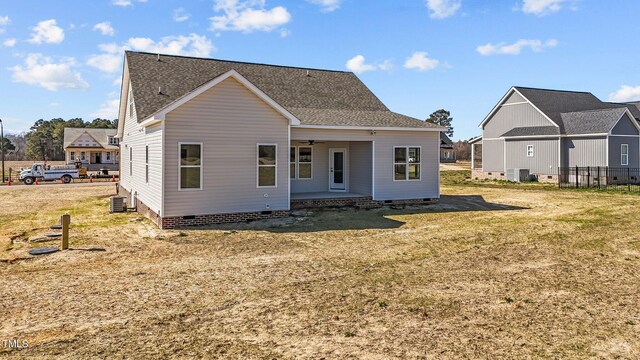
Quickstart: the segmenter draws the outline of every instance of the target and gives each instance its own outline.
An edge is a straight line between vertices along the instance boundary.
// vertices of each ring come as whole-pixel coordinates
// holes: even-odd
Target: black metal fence
[[[640,168],[589,167],[561,167],[559,170],[558,183],[560,188],[591,189],[598,189],[612,191],[635,192],[640,192]]]

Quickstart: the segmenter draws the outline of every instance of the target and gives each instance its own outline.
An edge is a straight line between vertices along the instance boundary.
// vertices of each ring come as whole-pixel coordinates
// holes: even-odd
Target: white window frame
[[[627,144],[621,144],[621,156],[620,160],[621,166],[628,166],[629,164],[629,145]],[[625,149],[625,151],[622,150]]]
[[[421,146],[414,146],[411,145],[407,146],[393,146],[392,160],[393,164],[392,169],[392,177],[393,181],[397,181],[402,182],[411,181],[413,182],[418,181],[422,181],[422,159],[423,155]],[[409,148],[418,148],[420,153],[420,160],[418,163],[409,163]],[[396,162],[395,157],[395,152],[397,148],[404,148],[406,151],[406,158],[405,162]],[[395,176],[395,169],[396,165],[405,165],[405,179],[396,180]],[[409,165],[415,165],[418,164],[419,172],[419,179],[409,179]]]
[[[526,154],[527,157],[534,157],[534,145],[527,145]]]
[[[277,188],[278,182],[278,144],[274,143],[257,143],[256,146],[256,188]],[[259,146],[275,146],[275,165],[259,165]],[[259,186],[259,167],[275,167],[275,185],[271,186]]]
[[[75,162],[75,151],[70,151],[70,160],[71,162]]]
[[[147,144],[145,144],[145,182],[148,186],[149,182],[149,145]]]
[[[295,148],[295,155],[294,162],[290,162],[290,164],[294,164],[295,175],[291,178],[292,180],[296,180],[305,181],[313,180],[313,165],[314,151],[313,146],[291,146],[291,148]],[[311,162],[300,162],[300,149],[307,148],[311,150]],[[308,178],[301,178],[299,170],[300,164],[309,164],[311,169],[310,172],[311,176]]]
[[[193,191],[199,191],[203,190],[203,175],[204,171],[203,167],[204,163],[203,159],[204,149],[202,142],[178,142],[178,159],[177,163],[178,169],[178,191],[184,192]],[[181,167],[200,167],[200,188],[191,188],[181,189]],[[181,145],[200,145],[200,166],[185,165],[185,166],[181,165]]]
[[[82,151],[81,153],[80,151],[80,160],[82,161],[86,161],[86,152]]]
[[[112,161],[111,156],[111,152],[106,152],[105,159],[107,161]]]

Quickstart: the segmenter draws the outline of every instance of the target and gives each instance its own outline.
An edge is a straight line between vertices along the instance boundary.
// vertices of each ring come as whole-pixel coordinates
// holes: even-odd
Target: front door
[[[329,184],[329,191],[346,191],[346,149],[333,149],[333,147],[330,151]]]

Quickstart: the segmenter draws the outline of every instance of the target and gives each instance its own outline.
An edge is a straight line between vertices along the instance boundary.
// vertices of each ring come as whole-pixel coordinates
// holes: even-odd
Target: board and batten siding
[[[282,210],[289,210],[289,128],[287,119],[233,78],[229,78],[208,90],[167,114],[165,122],[165,162],[164,167],[165,175],[164,194],[165,216],[178,216]],[[202,190],[178,191],[179,161],[178,144],[181,142],[201,142],[203,146],[202,173]],[[257,188],[257,143],[266,144],[277,144],[277,188]]]
[[[609,167],[619,167],[640,168],[640,140],[638,136],[621,136],[611,135],[609,138]],[[622,165],[621,159],[622,149],[622,144],[628,144],[628,165]]]
[[[483,139],[489,139],[498,138],[513,128],[523,127],[546,126],[555,126],[528,102],[523,104],[502,105],[485,124],[483,128]]]
[[[300,128],[292,127],[291,132],[292,139],[313,139],[317,141],[374,141],[374,160],[375,188],[372,195],[375,200],[394,200],[432,198],[439,198],[440,194],[439,179],[439,149],[440,139],[438,131],[390,131],[380,130],[373,133],[368,130],[345,130]],[[420,146],[422,150],[421,155],[421,169],[422,173],[420,181],[394,181],[393,146]]]
[[[607,142],[606,137],[602,136],[603,137],[594,137],[584,138],[580,137],[566,138],[562,140],[563,153],[562,166],[574,167],[599,166],[607,166]]]
[[[129,113],[129,106],[127,105],[123,135],[123,139],[120,143],[120,154],[121,158],[120,171],[120,184],[134,197],[162,216],[162,146],[163,133],[161,123],[144,129],[138,123],[134,105],[133,113]],[[145,146],[149,146],[149,183],[146,182]],[[132,176],[130,176],[130,169],[129,156],[131,147],[133,151],[133,169]]]
[[[557,174],[560,160],[559,153],[560,150],[559,145],[560,138],[554,139],[530,139],[506,140],[506,169],[528,169],[532,175],[553,175]],[[533,156],[527,156],[527,150],[528,146],[533,146]]]
[[[514,91],[504,102],[506,104],[511,104],[525,102],[527,100],[518,93]]]
[[[482,168],[483,172],[505,172],[505,158],[504,156],[505,140],[501,139],[482,139]]]
[[[637,127],[632,122],[636,120],[631,120],[627,114],[625,114],[614,127],[611,132],[611,134],[620,135],[638,135],[639,133]]]

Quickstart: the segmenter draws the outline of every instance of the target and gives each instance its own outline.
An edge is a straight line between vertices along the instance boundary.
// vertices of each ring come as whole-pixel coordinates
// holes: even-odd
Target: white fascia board
[[[614,124],[611,128],[608,133],[608,135],[613,136],[617,136],[611,132],[613,131],[613,130],[624,116],[624,115],[628,115],[630,120],[634,125],[639,132],[640,134],[640,124],[635,119],[633,115],[627,107],[625,111],[620,117]],[[630,135],[633,136],[638,136],[636,135]]]
[[[517,136],[501,137],[497,139],[512,140],[524,139],[547,138],[552,139],[563,138],[586,137],[602,137],[610,135],[606,133],[595,133],[593,134],[589,134],[559,135],[541,135],[521,136]],[[493,139],[484,139],[487,140],[495,140]]]
[[[178,99],[157,112],[143,121],[144,124],[147,120],[154,119],[164,120],[167,113],[170,112],[227,79],[231,77],[235,79],[278,112],[289,120],[290,125],[300,125],[300,120],[276,102],[241,75],[236,70],[230,70],[196,89],[188,94]]]

